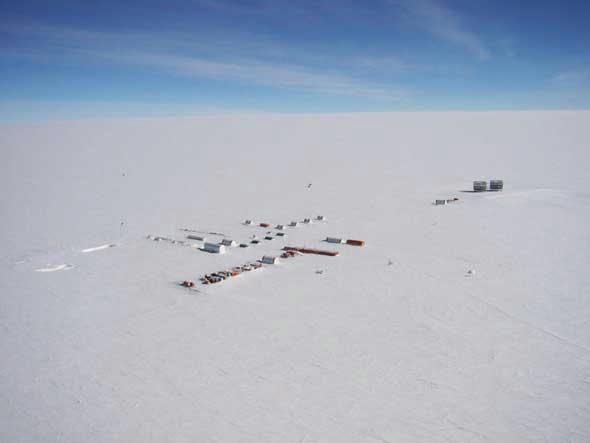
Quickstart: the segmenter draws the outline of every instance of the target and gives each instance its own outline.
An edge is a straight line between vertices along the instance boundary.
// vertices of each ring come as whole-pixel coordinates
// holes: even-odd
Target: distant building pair
[[[476,192],[483,192],[488,190],[488,185],[487,181],[474,181],[473,184],[473,191]],[[503,190],[503,180],[491,180],[490,183],[489,190],[492,191],[499,191]]]

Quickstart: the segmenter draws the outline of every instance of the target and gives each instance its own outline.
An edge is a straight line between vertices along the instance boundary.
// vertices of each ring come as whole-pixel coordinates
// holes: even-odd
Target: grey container
[[[212,243],[204,243],[202,250],[207,251],[207,252],[223,254],[226,252],[225,246],[223,245]]]
[[[279,263],[279,259],[277,257],[269,256],[263,256],[261,261],[265,264],[275,264]]]
[[[480,192],[487,191],[487,182],[485,181],[474,181],[473,184],[473,191],[476,192]]]
[[[490,190],[495,191],[499,191],[503,190],[503,180],[491,180],[490,183]]]

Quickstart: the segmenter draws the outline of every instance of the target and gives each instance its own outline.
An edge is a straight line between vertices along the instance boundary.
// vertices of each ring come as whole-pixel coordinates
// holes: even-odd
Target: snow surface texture
[[[0,442],[27,442],[586,442],[590,441],[590,247],[588,178],[590,127],[589,112],[518,112],[510,113],[447,113],[214,116],[179,119],[75,122],[0,126],[1,165],[0,360]],[[270,230],[241,224],[245,220],[283,224],[322,214],[327,221],[285,229],[286,237],[216,255],[200,251],[180,228],[223,234],[239,243]],[[283,245],[340,250],[340,257],[297,256],[212,286],[197,285],[198,292],[178,287],[177,282],[278,253]],[[504,179],[504,192],[471,193],[472,180]],[[327,236],[366,240],[363,248],[322,242]],[[460,197],[457,203],[434,207],[433,200]],[[182,240],[187,244],[145,239],[149,235]],[[208,241],[220,241],[223,236],[205,235]]]

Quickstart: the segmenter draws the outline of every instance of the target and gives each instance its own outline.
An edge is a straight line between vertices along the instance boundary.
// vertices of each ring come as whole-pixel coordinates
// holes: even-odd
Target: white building
[[[204,243],[202,250],[213,253],[223,254],[227,251],[224,245],[215,243]]]
[[[261,261],[265,264],[278,264],[279,262],[279,261],[278,257],[268,256],[263,256]]]
[[[237,242],[233,241],[235,240],[228,239],[224,239],[221,241],[221,245],[229,247],[233,247],[237,246]]]

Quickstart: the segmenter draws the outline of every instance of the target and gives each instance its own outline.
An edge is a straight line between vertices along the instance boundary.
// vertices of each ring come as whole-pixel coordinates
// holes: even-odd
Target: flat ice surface
[[[590,191],[590,112],[491,112],[487,113],[395,113],[389,114],[202,116],[193,118],[0,125],[0,245],[0,442],[368,442],[590,442]],[[340,257],[298,256],[213,286],[198,285],[199,293],[178,287],[177,282],[279,253],[283,245],[340,250]],[[181,228],[202,232],[209,242],[222,240],[222,234],[241,243],[271,230],[240,224],[246,219],[280,225],[322,214],[327,221],[285,229],[286,237],[217,255],[200,251]],[[470,193],[473,180],[504,179],[504,192]],[[321,242],[326,236],[367,241],[363,248]],[[433,200],[454,198],[459,202],[434,207]],[[170,239],[155,242],[146,235]]]

